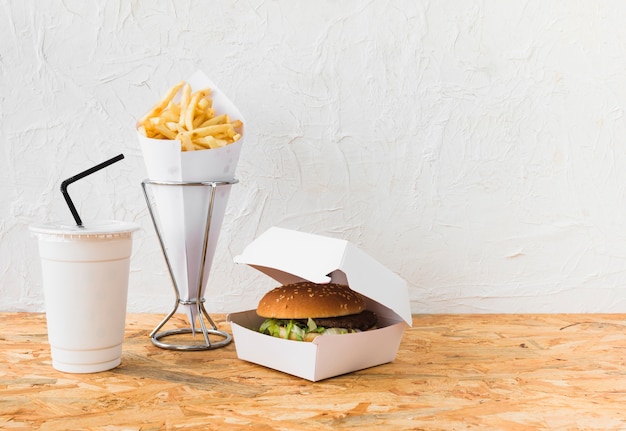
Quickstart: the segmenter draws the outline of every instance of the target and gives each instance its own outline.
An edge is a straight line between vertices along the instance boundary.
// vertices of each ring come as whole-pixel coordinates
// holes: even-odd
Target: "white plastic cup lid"
[[[65,222],[51,222],[31,225],[29,228],[33,233],[55,235],[69,235],[73,236],[90,235],[103,235],[131,233],[139,229],[139,225],[134,223],[112,220],[100,220],[84,222],[82,226]]]

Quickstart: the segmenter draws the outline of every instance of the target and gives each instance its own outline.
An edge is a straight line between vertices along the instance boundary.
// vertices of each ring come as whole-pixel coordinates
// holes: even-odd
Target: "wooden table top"
[[[407,328],[395,362],[314,383],[237,359],[234,344],[213,351],[179,352],[153,347],[148,335],[164,316],[151,314],[131,314],[127,317],[126,334],[121,366],[110,371],[93,374],[65,374],[52,369],[44,315],[36,313],[0,313],[0,428],[15,430],[161,430],[216,429],[301,430],[373,429],[388,430],[626,430],[626,315],[414,315],[413,328]],[[220,328],[231,332],[224,316],[212,316]],[[183,316],[173,318],[183,327]]]

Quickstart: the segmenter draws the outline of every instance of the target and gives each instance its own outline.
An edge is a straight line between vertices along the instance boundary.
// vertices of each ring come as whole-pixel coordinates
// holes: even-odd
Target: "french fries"
[[[169,89],[165,95],[138,121],[137,127],[140,133],[149,138],[158,139],[176,140],[180,141],[182,151],[189,151],[220,148],[237,141],[241,138],[241,130],[243,123],[239,120],[231,120],[227,114],[215,115],[211,95],[211,89],[207,88],[192,92],[191,86],[186,81],[181,81]],[[180,101],[173,100],[180,91]]]

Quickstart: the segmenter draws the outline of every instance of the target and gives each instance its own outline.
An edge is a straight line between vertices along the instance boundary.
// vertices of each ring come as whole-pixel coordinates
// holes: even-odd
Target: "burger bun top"
[[[294,319],[319,318],[345,316],[362,312],[366,307],[364,298],[358,293],[352,290],[347,286],[333,283],[325,284],[319,284],[306,281],[277,287],[266,293],[259,302],[256,313],[263,318]]]

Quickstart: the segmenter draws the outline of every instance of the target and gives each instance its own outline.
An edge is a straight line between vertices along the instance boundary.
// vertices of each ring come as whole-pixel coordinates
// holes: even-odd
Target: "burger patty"
[[[376,325],[377,321],[377,318],[375,313],[369,310],[363,310],[361,313],[338,317],[320,318],[313,318],[313,319],[317,326],[327,328],[335,328],[358,329],[364,331],[369,329]]]

